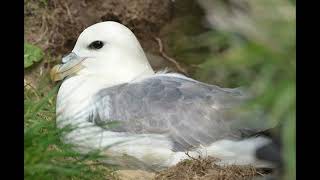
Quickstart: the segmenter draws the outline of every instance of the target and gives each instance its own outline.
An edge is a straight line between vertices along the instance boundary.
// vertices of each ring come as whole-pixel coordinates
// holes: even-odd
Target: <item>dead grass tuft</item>
[[[228,165],[230,166],[220,166],[215,163],[218,159],[210,158],[203,159],[201,158],[197,158],[199,159],[185,160],[179,163],[175,166],[157,173],[155,180],[232,180],[251,179],[257,176],[262,176],[266,173],[262,170],[256,169],[254,167],[250,166]]]

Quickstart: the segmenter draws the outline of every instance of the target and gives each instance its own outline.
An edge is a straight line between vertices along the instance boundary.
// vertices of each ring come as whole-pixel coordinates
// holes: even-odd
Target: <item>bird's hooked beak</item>
[[[73,75],[85,67],[80,63],[86,59],[85,57],[80,57],[76,54],[73,52],[70,53],[62,58],[62,64],[59,64],[53,67],[51,70],[50,74],[52,81],[58,81],[62,80],[66,77]]]

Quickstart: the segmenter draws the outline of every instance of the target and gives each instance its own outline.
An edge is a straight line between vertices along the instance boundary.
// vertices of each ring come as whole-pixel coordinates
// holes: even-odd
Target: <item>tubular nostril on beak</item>
[[[67,54],[62,57],[62,63],[64,64],[71,60],[72,59],[77,57],[77,56],[74,52],[70,52],[72,53]]]
[[[63,64],[67,62],[67,59],[65,58],[67,58],[69,54],[65,54],[64,56],[63,54],[62,61]]]
[[[67,55],[64,55],[62,59],[62,63],[64,64],[71,58],[68,58],[69,54],[65,54]]]

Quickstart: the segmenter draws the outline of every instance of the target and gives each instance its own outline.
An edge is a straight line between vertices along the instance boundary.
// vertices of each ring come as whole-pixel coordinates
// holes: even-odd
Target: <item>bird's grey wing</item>
[[[95,101],[96,112],[92,119],[96,124],[102,126],[107,123],[114,122],[119,122],[119,124],[111,127],[111,131],[121,131],[131,133],[161,133],[167,135],[175,144],[174,150],[181,151],[186,150],[199,145],[207,145],[226,136],[231,137],[237,137],[241,136],[241,132],[238,128],[233,128],[232,123],[241,118],[233,113],[229,113],[229,110],[240,105],[244,101],[245,97],[240,90],[226,89],[217,86],[209,85],[203,83],[182,78],[166,76],[156,76],[154,77],[145,79],[137,82],[124,84],[102,90],[96,94]]]

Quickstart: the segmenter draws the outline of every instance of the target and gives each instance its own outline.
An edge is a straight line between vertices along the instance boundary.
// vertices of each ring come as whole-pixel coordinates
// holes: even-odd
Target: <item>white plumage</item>
[[[247,139],[242,139],[242,130],[247,129],[257,132],[267,128],[263,122],[260,126],[236,127],[246,118],[254,118],[246,114],[232,114],[229,110],[240,105],[248,97],[238,90],[222,88],[212,85],[205,84],[176,73],[154,73],[138,41],[132,32],[124,26],[115,22],[103,22],[91,26],[84,30],[79,37],[72,53],[63,59],[64,63],[53,68],[51,76],[55,80],[64,80],[59,90],[57,101],[57,123],[60,128],[70,124],[77,128],[66,135],[65,140],[77,146],[80,151],[85,151],[93,149],[103,149],[108,156],[119,157],[125,154],[133,157],[149,166],[156,167],[166,167],[174,165],[183,159],[189,158],[184,152],[188,150],[190,155],[213,156],[222,160],[220,164],[252,164],[258,166],[270,166],[270,164],[256,160],[254,155],[255,149],[269,142],[269,140],[261,137],[254,137]],[[114,122],[120,123],[114,127],[104,126]]]

